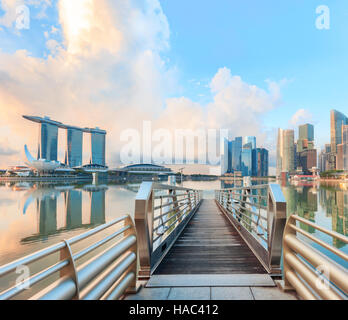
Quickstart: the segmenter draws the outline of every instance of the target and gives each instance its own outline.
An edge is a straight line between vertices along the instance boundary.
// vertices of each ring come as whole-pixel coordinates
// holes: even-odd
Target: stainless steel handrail
[[[269,273],[281,273],[280,263],[281,263],[282,238],[286,220],[286,201],[279,185],[277,184],[262,185],[242,187],[217,190],[215,193],[216,202],[221,210],[232,223],[258,259]]]
[[[297,223],[301,223],[311,227],[315,230],[323,233],[348,245],[348,237],[333,231],[328,230],[316,224],[296,215],[292,215],[288,220],[284,233],[283,248],[284,273],[282,287],[285,291],[290,290],[295,290],[300,297],[307,300],[317,300],[321,299],[330,300],[348,300],[348,269],[344,267],[343,262],[348,262],[348,255],[342,251],[319,239],[314,235],[309,233],[297,226]],[[319,251],[313,247],[312,242],[320,246],[323,250]],[[330,258],[324,252],[326,250],[334,256]],[[342,260],[342,264],[332,260],[333,257],[339,258],[336,261]]]
[[[62,241],[52,246],[0,267],[0,280],[7,276],[13,278],[18,267],[31,266],[45,259],[56,259],[58,254],[58,260],[45,269],[41,269],[23,281],[7,287],[0,295],[0,300],[20,299],[20,295],[30,288],[30,300],[57,300],[100,299],[119,298],[126,292],[136,291],[137,265],[137,239],[135,227],[131,217],[126,215],[70,239]],[[73,254],[72,246],[102,232],[113,232],[100,240]],[[43,289],[39,288],[35,291],[34,286],[44,281],[48,281],[50,276],[58,275],[58,280],[49,285],[45,284]],[[87,259],[81,266],[77,267],[76,263],[83,258]],[[88,259],[87,254],[96,254]],[[119,229],[113,231],[114,226]]]
[[[139,240],[139,260],[140,264],[139,275],[139,279],[148,279],[170,249],[186,225],[197,210],[201,203],[202,195],[201,191],[180,187],[149,182],[143,182],[136,197],[135,208],[135,223]]]

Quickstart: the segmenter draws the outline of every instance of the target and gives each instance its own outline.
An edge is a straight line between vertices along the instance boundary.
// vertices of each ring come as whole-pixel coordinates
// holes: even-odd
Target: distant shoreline
[[[31,182],[50,181],[54,182],[57,181],[91,181],[94,179],[91,177],[75,177],[65,176],[63,177],[0,177],[0,182]]]

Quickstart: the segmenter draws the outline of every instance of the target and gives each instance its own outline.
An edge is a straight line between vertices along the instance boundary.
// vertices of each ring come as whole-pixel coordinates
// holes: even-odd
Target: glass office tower
[[[69,128],[68,126],[67,131],[67,146],[65,164],[71,168],[80,166],[82,165],[82,161],[83,139],[83,133],[81,129],[75,128]]]
[[[241,155],[241,167],[242,175],[245,176],[251,176],[252,174],[252,155],[253,151],[252,147],[252,143],[251,142],[249,143],[244,145],[243,148]]]
[[[251,143],[252,147],[252,161],[251,176],[257,176],[256,153],[256,137],[254,136],[247,136],[245,139],[245,144],[247,144]]]
[[[243,142],[243,138],[241,137],[236,137],[234,141],[232,141],[231,148],[232,161],[231,162],[231,169],[233,172],[236,171],[241,171],[241,158]]]
[[[342,126],[344,125],[348,125],[348,118],[342,113],[336,110],[331,110],[331,152],[336,153],[337,151],[337,145],[342,144]]]
[[[105,156],[106,140],[105,142],[106,134],[104,133],[99,132],[95,131],[91,131],[91,164],[102,165],[100,166],[105,166],[106,162]]]
[[[256,149],[256,137],[254,136],[248,136],[246,137],[245,138],[245,144],[251,143],[252,145],[252,149]]]
[[[57,161],[58,157],[58,126],[54,124],[52,124],[45,122],[43,122],[39,124],[39,136],[38,155],[38,159],[45,159],[49,161]]]
[[[262,148],[258,148],[256,149],[257,171],[257,176],[260,177],[267,177],[269,174],[269,153],[267,149]]]
[[[310,124],[306,124],[304,125],[300,125],[299,128],[299,140],[303,140],[314,141],[314,126]]]
[[[228,173],[229,169],[229,142],[227,138],[225,138],[223,142],[221,156],[221,175]]]
[[[314,148],[314,126],[310,124],[307,124],[299,126],[299,138],[297,142],[297,152],[299,153],[305,150]]]

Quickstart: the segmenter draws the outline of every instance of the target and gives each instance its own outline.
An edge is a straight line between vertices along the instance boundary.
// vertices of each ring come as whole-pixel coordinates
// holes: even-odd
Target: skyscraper
[[[257,163],[256,161],[257,167],[257,176],[260,177],[267,177],[269,174],[269,153],[267,149],[261,148],[257,148],[256,151],[256,155]]]
[[[299,140],[303,140],[314,141],[314,126],[310,124],[299,125]]]
[[[221,175],[223,175],[227,173],[229,168],[229,142],[227,138],[225,138],[222,144],[221,149],[222,147],[221,156]]]
[[[310,124],[307,124],[299,126],[299,138],[296,145],[295,160],[295,169],[297,168],[305,174],[310,174],[312,168],[317,167],[317,151],[314,147],[314,126]]]
[[[348,171],[348,125],[344,125],[342,128],[342,135],[343,153],[343,170]]]
[[[344,125],[348,125],[348,118],[342,113],[336,110],[331,110],[331,152],[336,153],[337,151],[337,145],[342,144],[342,126]]]
[[[39,136],[38,155],[38,159],[45,159],[51,161],[57,161],[58,155],[58,128],[56,125],[48,123],[40,123],[39,128]]]
[[[294,130],[288,130],[278,129],[277,156],[277,176],[280,176],[282,172],[286,172],[290,173],[294,171],[295,167],[295,153],[294,134]]]
[[[297,142],[297,152],[301,152],[307,149],[313,149],[314,147],[314,126],[310,124],[307,124],[299,126],[299,138]]]
[[[298,154],[298,165],[301,167],[304,174],[311,174],[311,169],[317,167],[317,150],[315,149],[308,149],[303,151]]]
[[[243,139],[243,137],[236,137],[234,140],[230,141],[228,139],[224,139],[221,148],[222,148],[221,157],[221,175],[228,173],[232,174],[236,172],[241,172],[243,176],[258,176],[258,170],[256,141],[256,137],[252,136],[248,136]],[[267,151],[267,157],[263,155],[261,167],[264,169],[260,169],[260,175],[268,174],[268,151],[265,149],[261,149]],[[243,141],[245,142],[243,145]]]
[[[234,141],[232,141],[231,148],[232,155],[231,168],[232,171],[241,171],[241,156],[242,152],[243,138],[241,137],[236,137]]]
[[[252,174],[252,151],[253,151],[252,147],[252,143],[251,142],[246,144],[243,147],[241,157],[241,167],[242,175],[245,176],[251,176]]]
[[[256,149],[256,137],[254,136],[248,136],[246,137],[245,138],[245,144],[251,143],[252,145],[252,149]]]
[[[102,131],[97,128],[98,129],[92,129],[91,132],[91,164],[105,166],[106,162],[105,155],[106,141],[105,143],[106,133]]]
[[[67,128],[67,146],[65,164],[70,167],[77,167],[82,165],[82,159],[83,139],[83,134],[82,130],[78,128],[68,127]]]

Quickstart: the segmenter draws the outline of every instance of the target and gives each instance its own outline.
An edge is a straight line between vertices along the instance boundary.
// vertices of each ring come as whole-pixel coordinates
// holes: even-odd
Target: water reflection
[[[326,212],[326,216],[331,218],[332,224],[332,230],[333,230],[341,234],[348,235],[348,193],[342,190],[335,190],[335,188],[329,187],[322,187],[320,190],[320,205],[324,208]],[[345,246],[345,243],[335,238],[334,244],[336,247],[341,248]]]
[[[45,187],[35,186],[24,194],[24,203],[22,211],[25,216],[29,207],[34,204],[36,206],[35,211],[37,215],[37,227],[38,233],[21,239],[21,243],[26,243],[46,240],[51,236],[70,230],[82,228],[88,229],[94,226],[105,223],[105,194],[108,189],[106,185],[86,185],[79,189],[74,186],[67,186]],[[89,211],[83,222],[83,193],[87,193],[89,201]],[[63,199],[63,211],[58,211],[58,202],[61,196]],[[63,221],[63,225],[58,226],[61,219]],[[63,214],[63,217],[58,216]]]
[[[34,183],[23,182],[25,183],[0,183],[0,264],[6,263],[53,244],[64,239],[68,239],[97,225],[108,222],[125,214],[134,215],[134,200],[140,184],[124,184],[120,185],[112,184],[107,185]],[[341,234],[348,235],[348,191],[337,184],[328,185],[310,184],[301,184],[294,186],[284,184],[282,187],[287,203],[288,216],[295,213],[328,229],[333,230]],[[184,187],[204,190],[204,197],[208,199],[215,199],[214,190],[222,188],[242,187],[242,181],[218,181],[184,181]],[[348,246],[336,239],[333,243],[331,238],[321,234],[315,234],[321,239],[341,249],[347,253]],[[319,232],[306,225],[300,226],[308,232],[312,233]],[[269,183],[267,181],[253,181],[253,184]]]
[[[287,203],[287,215],[289,216],[294,213],[311,221],[319,225],[347,236],[348,234],[348,192],[340,188],[339,185],[328,186],[315,184],[307,184],[305,185],[290,186],[288,185],[282,187]],[[336,248],[341,248],[347,247],[345,243],[335,238],[332,243]],[[300,227],[310,233],[318,232],[313,227],[301,223]],[[322,234],[321,238],[325,238]]]

